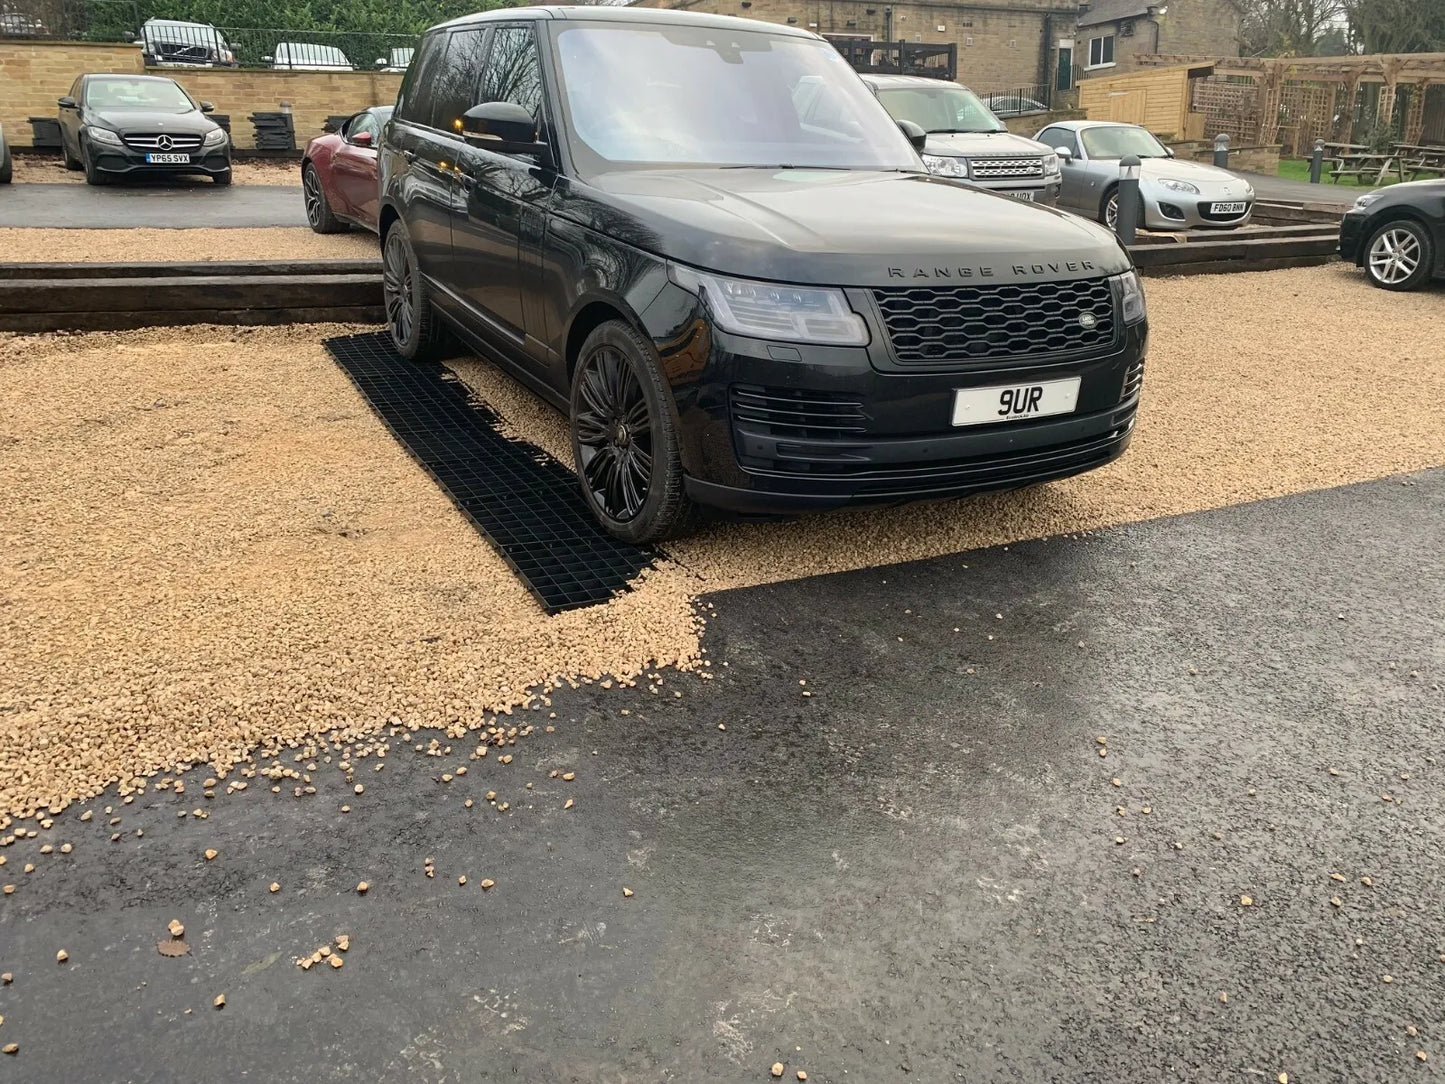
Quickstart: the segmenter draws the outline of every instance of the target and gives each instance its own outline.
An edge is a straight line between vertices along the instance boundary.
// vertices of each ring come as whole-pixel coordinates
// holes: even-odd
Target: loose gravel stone
[[[1152,364],[1132,449],[1115,465],[1035,490],[904,509],[842,511],[781,525],[723,524],[667,547],[665,559],[609,604],[546,617],[508,569],[387,434],[319,343],[347,327],[197,328],[0,339],[0,597],[0,703],[25,706],[0,716],[0,810],[23,814],[91,798],[108,784],[185,764],[207,765],[218,780],[260,742],[334,734],[342,744],[404,721],[408,727],[480,727],[488,714],[517,705],[556,674],[614,680],[701,662],[696,593],[905,560],[1271,497],[1445,463],[1445,432],[1435,413],[1445,394],[1445,368],[1438,365],[1439,296],[1373,291],[1353,267],[1333,267],[1150,282]],[[507,428],[570,461],[565,419],[486,363],[462,358],[451,367],[505,419]],[[1371,441],[1342,449],[1339,431],[1370,431]],[[136,231],[125,231],[123,259],[142,247]],[[1379,351],[1379,328],[1389,328],[1390,352]],[[243,234],[227,230],[227,255]],[[3,233],[8,259],[23,258]],[[374,252],[374,238],[350,239]]]
[[[43,262],[136,263],[140,252],[168,253],[183,252],[187,261],[244,260],[350,260],[378,258],[377,237],[362,232],[319,236],[306,227],[279,227],[204,229],[130,228],[126,229],[0,228],[0,247],[7,261],[26,263]],[[156,261],[175,258],[157,254]]]

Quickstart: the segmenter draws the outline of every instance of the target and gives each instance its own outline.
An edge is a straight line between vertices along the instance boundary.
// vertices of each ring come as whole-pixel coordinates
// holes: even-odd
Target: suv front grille
[[[1042,157],[1024,158],[971,158],[971,174],[974,179],[1010,179],[1041,178],[1044,174]]]
[[[730,390],[732,411],[735,422],[766,426],[770,436],[806,439],[827,439],[865,432],[867,419],[860,399],[820,392],[761,387],[752,385],[733,385]]]
[[[1113,291],[1107,278],[1058,282],[985,286],[908,287],[873,290],[898,362],[904,365],[951,365],[1019,358],[1028,359],[1059,355],[1072,356],[1105,351],[1116,342],[1116,324]]]
[[[190,134],[146,134],[142,135],[127,135],[122,138],[128,147],[151,151],[171,151],[184,152],[194,150],[200,147],[202,142],[202,136]],[[162,145],[162,138],[168,142],[169,146]]]

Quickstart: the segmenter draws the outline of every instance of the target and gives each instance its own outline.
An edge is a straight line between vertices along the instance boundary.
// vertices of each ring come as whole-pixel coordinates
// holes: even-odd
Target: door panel
[[[335,153],[332,160],[332,173],[345,213],[372,222],[376,222],[378,197],[377,178],[377,150],[344,143]]]

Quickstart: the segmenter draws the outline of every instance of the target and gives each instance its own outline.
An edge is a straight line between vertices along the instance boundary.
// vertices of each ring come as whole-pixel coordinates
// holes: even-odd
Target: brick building
[[[1073,84],[1075,22],[1079,9],[1077,0],[975,0],[971,3],[918,0],[890,3],[880,0],[636,0],[636,6],[694,10],[801,26],[829,38],[855,38],[957,46],[958,79],[981,93],[1045,86],[1067,91]]]
[[[1163,53],[1216,57],[1238,57],[1242,13],[1238,0],[1156,0],[1152,4],[1138,0],[1095,0],[1082,6],[1077,20],[1076,79],[1084,79],[1096,74],[1120,74],[1137,68],[1136,57]]]

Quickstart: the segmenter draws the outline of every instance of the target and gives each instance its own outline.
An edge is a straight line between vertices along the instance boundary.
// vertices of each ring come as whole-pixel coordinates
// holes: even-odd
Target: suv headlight
[[[763,339],[836,345],[865,346],[869,341],[868,330],[862,318],[850,308],[841,290],[831,288],[805,287],[719,277],[678,265],[668,265],[673,283],[701,297],[718,327],[729,332]]]
[[[967,160],[959,157],[933,155],[924,153],[921,157],[925,165],[931,173],[938,175],[965,178],[969,176]]]
[[[123,146],[123,141],[118,133],[111,130],[95,126],[86,126],[84,131],[88,139],[95,143],[105,144],[115,146]]]
[[[1357,211],[1363,210],[1379,199],[1385,193],[1379,192],[1373,192],[1360,195],[1353,204],[1352,209]]]
[[[1042,160],[1043,172],[1046,177],[1058,176],[1061,175],[1061,169],[1059,156],[1055,153],[1049,153],[1044,155]]]
[[[1145,319],[1146,311],[1145,300],[1140,279],[1136,271],[1132,270],[1113,277],[1121,303],[1122,317],[1126,325],[1139,323]]]
[[[203,147],[217,147],[225,144],[227,140],[226,131],[218,126],[205,135],[203,142]]]
[[[1200,191],[1196,185],[1186,181],[1166,178],[1167,179],[1159,179],[1158,183],[1161,187],[1174,192],[1197,195]]]

